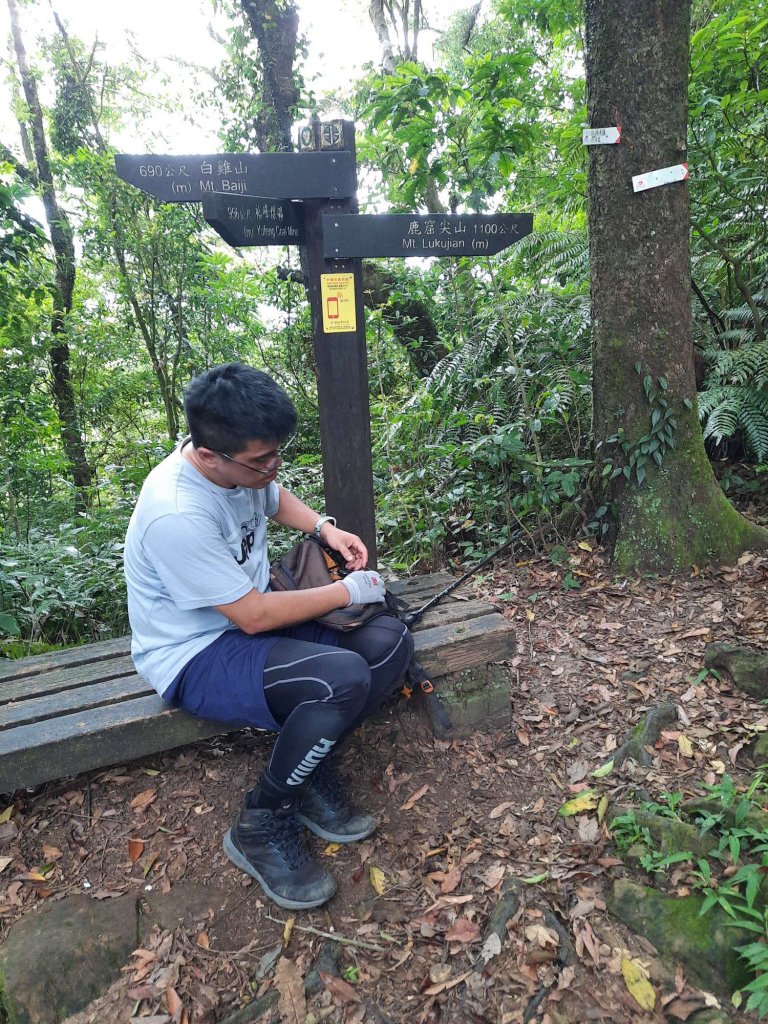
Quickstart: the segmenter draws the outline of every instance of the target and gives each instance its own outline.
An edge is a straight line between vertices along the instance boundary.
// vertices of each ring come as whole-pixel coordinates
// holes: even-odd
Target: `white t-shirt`
[[[234,625],[212,606],[234,602],[254,589],[264,593],[270,584],[265,520],[278,512],[280,490],[274,481],[262,489],[220,487],[207,479],[177,449],[148,474],[127,530],[124,558],[129,617],[132,633],[131,653],[138,672],[162,695],[189,660]]]

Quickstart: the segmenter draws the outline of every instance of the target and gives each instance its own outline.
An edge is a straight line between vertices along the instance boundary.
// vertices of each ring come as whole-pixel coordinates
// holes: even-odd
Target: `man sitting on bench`
[[[335,527],[335,519],[315,512],[276,482],[283,445],[296,428],[296,412],[286,393],[267,375],[239,362],[218,366],[192,379],[183,402],[191,435],[146,478],[127,532],[125,560],[133,659],[138,672],[169,702],[199,717],[279,732],[267,765],[224,838],[224,850],[234,863],[257,880],[269,897],[284,908],[303,909],[321,905],[335,893],[334,877],[309,854],[303,842],[302,825],[327,841],[344,843],[365,839],[376,827],[373,818],[350,807],[328,755],[395,690],[414,653],[411,634],[397,618],[384,613],[349,634],[333,631],[312,620],[349,603],[384,603],[385,587],[378,573],[364,570],[368,553],[360,537]],[[342,554],[350,573],[343,580],[313,589],[290,592],[270,592],[266,519],[315,535]]]

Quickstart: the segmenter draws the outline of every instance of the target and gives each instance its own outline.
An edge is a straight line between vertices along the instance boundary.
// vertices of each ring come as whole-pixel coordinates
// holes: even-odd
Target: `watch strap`
[[[320,533],[323,526],[329,522],[336,526],[336,519],[331,516],[324,515],[319,518],[314,527],[312,532],[313,536],[320,538]]]

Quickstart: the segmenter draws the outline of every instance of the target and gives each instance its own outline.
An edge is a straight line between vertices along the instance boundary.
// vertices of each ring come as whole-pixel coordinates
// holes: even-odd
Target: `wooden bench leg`
[[[501,665],[491,664],[468,669],[432,680],[453,725],[452,731],[447,732],[431,712],[427,703],[426,710],[434,736],[442,739],[467,737],[477,730],[489,731],[508,726],[512,721],[510,679],[510,671]]]

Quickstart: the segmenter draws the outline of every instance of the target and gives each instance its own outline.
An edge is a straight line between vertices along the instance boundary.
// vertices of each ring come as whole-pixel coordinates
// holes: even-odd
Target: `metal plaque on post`
[[[356,182],[355,158],[351,152],[340,151],[332,152],[323,151],[302,153],[228,154],[173,156],[150,154],[135,155],[115,154],[116,172],[119,178],[164,202],[199,202],[205,194],[219,193],[243,196],[298,199],[307,198],[347,198],[355,194]]]
[[[381,215],[325,214],[323,218],[324,256],[328,259],[348,257],[478,256],[496,254],[532,232],[533,214],[451,215],[423,215],[401,214]]]
[[[304,220],[302,204],[288,200],[277,200],[265,197],[247,197],[216,193],[208,193],[202,198],[203,217],[227,243],[235,247],[254,246],[303,245],[305,241]]]

